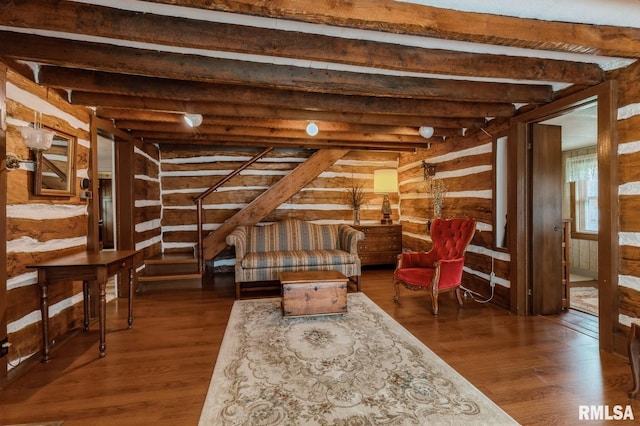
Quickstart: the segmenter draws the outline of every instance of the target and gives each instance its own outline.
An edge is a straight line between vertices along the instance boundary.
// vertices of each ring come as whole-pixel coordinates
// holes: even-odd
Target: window
[[[585,234],[598,234],[598,182],[597,155],[594,153],[590,154],[568,157],[566,164],[566,180],[571,183],[571,214],[573,218],[573,232]]]
[[[598,233],[598,178],[585,181],[579,181],[575,183],[575,197],[574,201],[575,207],[575,222],[576,232],[583,233]]]

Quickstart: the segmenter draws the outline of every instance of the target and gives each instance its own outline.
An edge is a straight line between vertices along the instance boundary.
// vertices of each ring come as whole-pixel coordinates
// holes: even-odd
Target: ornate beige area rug
[[[235,301],[200,418],[200,425],[506,425],[517,424],[513,419],[362,293],[348,294],[349,313],[345,315],[293,318],[283,318],[279,298]]]
[[[570,308],[591,314],[597,316],[599,311],[598,304],[598,289],[591,287],[576,287],[570,289]]]

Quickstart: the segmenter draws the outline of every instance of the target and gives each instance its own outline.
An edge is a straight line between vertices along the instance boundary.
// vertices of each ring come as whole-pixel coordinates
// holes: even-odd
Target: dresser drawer
[[[401,241],[393,240],[392,241],[386,240],[369,240],[368,238],[358,244],[358,253],[380,252],[381,251],[402,252],[402,246]]]
[[[359,254],[362,266],[371,265],[396,265],[398,252],[374,252],[368,253]]]
[[[362,265],[376,265],[395,264],[398,254],[402,252],[402,229],[401,225],[354,225],[353,227],[365,233],[365,240],[358,242],[358,252]]]
[[[367,235],[372,235],[370,236],[379,235],[401,235],[402,229],[401,225],[373,225],[369,226],[363,225],[355,225],[353,227],[363,232]]]

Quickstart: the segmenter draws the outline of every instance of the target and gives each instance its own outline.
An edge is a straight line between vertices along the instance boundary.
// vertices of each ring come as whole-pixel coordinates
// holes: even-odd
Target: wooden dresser
[[[402,252],[402,228],[401,224],[381,225],[351,225],[355,228],[365,233],[365,240],[358,243],[358,254],[361,260],[362,265],[376,265],[395,264],[397,259],[397,255]]]

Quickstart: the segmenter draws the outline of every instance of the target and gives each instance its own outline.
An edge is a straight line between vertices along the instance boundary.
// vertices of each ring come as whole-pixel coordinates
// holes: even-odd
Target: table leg
[[[43,356],[41,361],[45,363],[50,361],[49,354],[49,344],[48,321],[49,314],[48,303],[48,287],[46,277],[46,271],[38,269],[38,281],[41,291],[41,305],[42,327],[43,348],[42,350]]]
[[[99,291],[99,312],[100,334],[100,342],[99,351],[100,357],[104,357],[106,354],[106,293],[107,271],[107,267],[99,267],[97,273],[97,280]]]
[[[128,306],[128,328],[131,329],[133,324],[133,298],[135,279],[135,275],[134,266],[129,269],[129,283]]]
[[[83,322],[84,330],[85,332],[89,330],[89,294],[88,290],[89,288],[89,284],[87,280],[83,281],[83,297],[84,319],[84,324]]]

